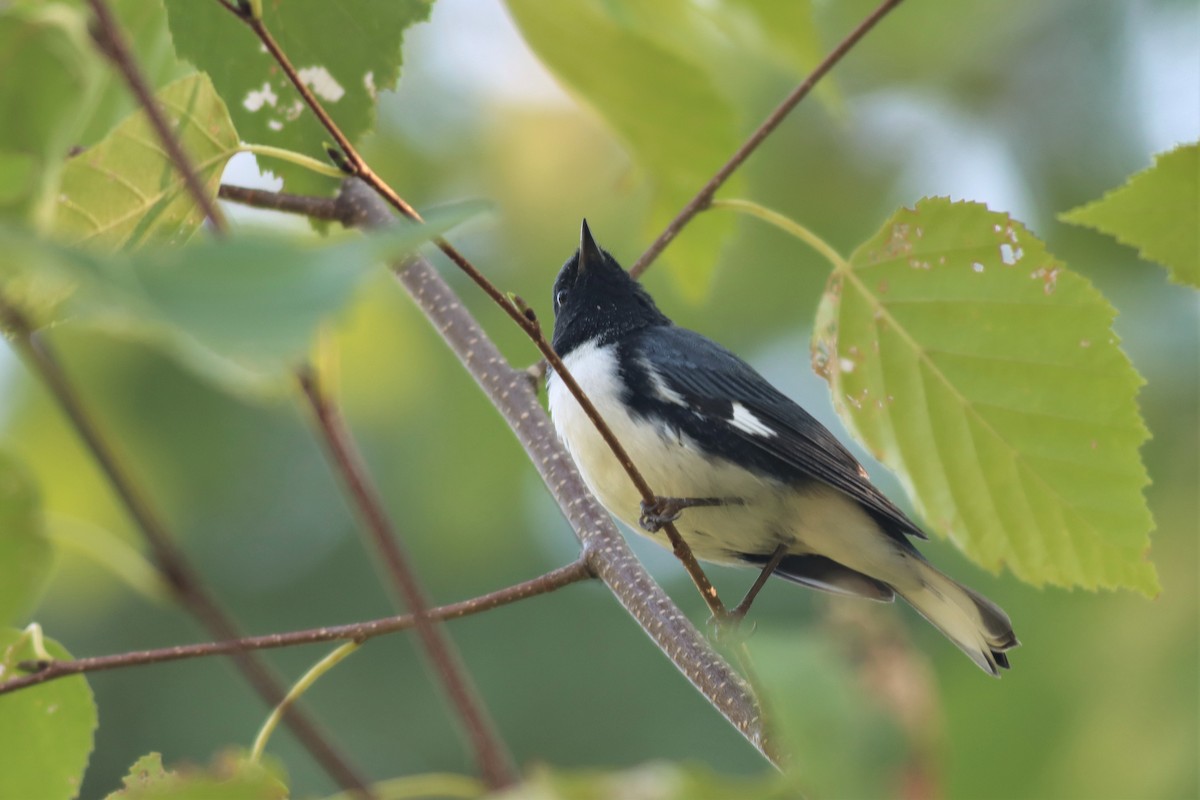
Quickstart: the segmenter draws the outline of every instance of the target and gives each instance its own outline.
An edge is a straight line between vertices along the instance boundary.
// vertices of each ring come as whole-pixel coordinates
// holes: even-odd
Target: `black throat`
[[[580,247],[561,269],[554,286],[555,323],[552,344],[559,356],[565,356],[577,347],[590,342],[601,345],[615,341],[628,334],[648,327],[671,325],[671,320],[659,310],[647,291],[624,270],[611,255],[596,245],[585,220],[582,227]]]

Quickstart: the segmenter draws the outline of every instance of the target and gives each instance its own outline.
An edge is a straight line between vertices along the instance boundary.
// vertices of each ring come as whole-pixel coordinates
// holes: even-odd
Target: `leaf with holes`
[[[376,91],[393,88],[400,74],[402,37],[409,27],[428,18],[430,0],[289,0],[262,3],[263,21],[298,72],[346,136],[354,143],[374,127]],[[237,129],[245,141],[297,151],[325,161],[324,143],[333,140],[305,106],[298,92],[250,30],[218,3],[192,0],[167,0],[168,21],[178,54],[208,74],[232,113]],[[337,181],[286,163],[272,163],[271,170],[284,179],[287,191],[304,194],[327,194]]]
[[[160,753],[151,753],[141,757],[133,764],[123,782],[123,788],[109,794],[105,800],[207,800],[218,797],[222,800],[283,800],[290,795],[281,768],[273,764],[269,766],[250,761],[234,752],[226,752],[217,757],[211,767],[203,769],[188,765],[179,770],[165,770]]]
[[[146,115],[139,110],[119,124],[103,141],[69,161],[63,173],[54,231],[64,241],[103,250],[131,249],[149,242],[185,242],[203,222],[203,215],[188,192],[181,175],[165,152]],[[206,190],[215,198],[224,165],[238,150],[239,141],[226,108],[207,77],[200,74],[174,81],[156,94]]]
[[[1108,193],[1100,199],[1059,215],[1063,221],[1092,228],[1112,236],[1124,244],[1136,247],[1143,258],[1155,261],[1166,267],[1173,282],[1200,288],[1200,143],[1193,143],[1157,156],[1154,166],[1131,177],[1125,185]]]
[[[93,745],[97,711],[91,689],[82,674],[0,695],[0,798],[37,798],[41,800],[66,800],[77,796]],[[33,632],[0,628],[0,680],[21,674],[17,664],[43,657],[35,648]],[[71,659],[70,654],[55,641],[44,639],[46,651],[54,659]]]
[[[814,339],[814,367],[828,380],[839,415],[876,457],[897,472],[922,516],[935,531],[948,536],[971,558],[992,571],[1006,566],[1027,583],[1096,588],[1128,587],[1153,596],[1160,586],[1148,553],[1152,519],[1142,494],[1148,479],[1138,451],[1148,435],[1135,400],[1142,380],[1121,350],[1111,325],[1116,312],[1091,284],[1058,261],[1020,223],[977,204],[929,198],[899,212],[831,276],[819,310]]]
[[[547,67],[600,113],[629,147],[633,159],[646,175],[655,193],[647,219],[649,234],[656,235],[674,217],[738,146],[735,112],[703,67],[706,53],[696,53],[690,62],[637,23],[639,3],[623,9],[620,4],[594,2],[550,3],[535,0],[508,0],[507,5],[527,42]],[[735,221],[726,215],[700,215],[672,243],[665,256],[682,289],[696,297],[705,294],[720,251],[734,229]],[[742,180],[736,174],[728,185],[734,194]],[[661,28],[668,16],[651,15]]]

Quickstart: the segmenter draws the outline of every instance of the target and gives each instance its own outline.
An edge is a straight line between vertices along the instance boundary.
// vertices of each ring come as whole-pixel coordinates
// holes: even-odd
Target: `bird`
[[[763,567],[776,556],[775,576],[825,592],[889,602],[899,595],[988,674],[999,678],[999,668],[1009,668],[1007,651],[1019,644],[1009,617],[998,605],[943,573],[923,557],[911,540],[928,538],[921,528],[872,484],[865,469],[829,430],[735,354],[701,334],[677,325],[659,309],[649,292],[596,243],[584,219],[578,248],[562,267],[554,283],[552,347],[660,500],[648,505],[600,433],[553,367],[547,371],[548,406],[557,433],[592,493],[609,512],[637,532],[669,547],[661,526],[671,520],[697,559],[718,564]]]

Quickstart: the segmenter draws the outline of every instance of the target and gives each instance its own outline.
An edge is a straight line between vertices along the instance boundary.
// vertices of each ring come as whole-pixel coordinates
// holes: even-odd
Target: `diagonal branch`
[[[309,366],[298,370],[298,378],[332,462],[355,506],[364,520],[376,548],[382,556],[394,591],[413,614],[419,639],[459,718],[472,745],[485,783],[492,789],[501,789],[516,781],[512,757],[503,743],[456,650],[448,636],[430,615],[428,598],[386,512],[339,411],[323,391],[316,374]]]
[[[333,641],[350,641],[363,642],[376,637],[413,628],[417,622],[417,614],[406,614],[366,622],[196,644],[61,661],[37,662],[21,665],[33,671],[29,674],[8,679],[0,684],[0,695],[71,675],[182,660]],[[463,601],[426,610],[427,619],[441,622],[476,614],[553,591],[571,584],[595,577],[586,562],[579,560],[533,579]]]
[[[500,307],[531,339],[577,401],[630,478],[646,503],[653,503],[658,499],[624,448],[543,335],[536,317],[519,308],[467,259],[443,237],[434,238],[435,245]],[[302,79],[261,19],[244,3],[237,9],[222,0],[222,5],[250,28],[286,75],[314,115],[336,141],[339,149],[329,148],[330,157],[350,175],[358,178],[404,216],[418,222],[423,221],[418,212],[373,171]],[[668,523],[663,526],[675,554],[681,561],[715,618],[723,621],[727,612],[716,590],[673,523]]]
[[[717,191],[808,94],[819,81],[889,12],[903,0],[885,0],[838,44],[801,84],[796,87],[768,116],[728,160],[687,204],[629,270],[632,277],[639,277],[693,218],[708,207]]]

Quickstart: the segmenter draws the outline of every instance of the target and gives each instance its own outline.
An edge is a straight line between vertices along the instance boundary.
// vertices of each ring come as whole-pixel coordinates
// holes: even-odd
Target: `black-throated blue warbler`
[[[1009,617],[994,603],[935,569],[915,548],[909,538],[927,538],[918,526],[871,484],[864,469],[831,432],[733,353],[698,333],[677,326],[661,312],[647,291],[595,242],[584,221],[578,251],[565,263],[553,287],[555,322],[552,345],[654,491],[663,497],[681,499],[663,519],[672,519],[697,558],[714,563],[762,567],[782,544],[785,554],[773,574],[813,588],[882,601],[901,596],[989,674],[1009,666],[1006,651],[1018,644]],[[551,371],[548,375],[549,406],[557,430],[592,492],[611,513],[635,530],[646,527],[647,510],[631,480],[562,381]],[[664,533],[651,536],[666,545]]]

